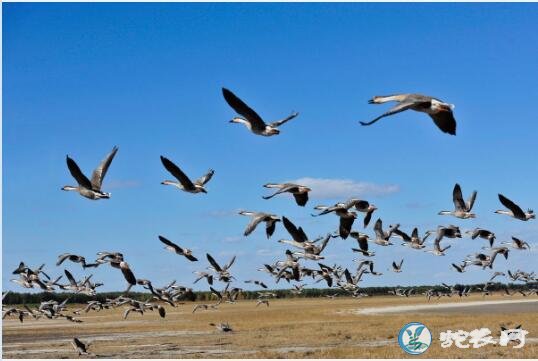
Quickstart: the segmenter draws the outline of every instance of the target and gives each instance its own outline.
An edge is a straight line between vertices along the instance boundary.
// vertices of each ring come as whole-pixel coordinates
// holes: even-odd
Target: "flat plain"
[[[167,316],[163,319],[155,312],[131,315],[123,320],[124,307],[96,312],[82,313],[79,317],[84,323],[73,323],[63,319],[24,320],[24,324],[13,318],[6,318],[3,322],[2,350],[3,358],[74,358],[79,357],[70,344],[71,337],[77,337],[85,342],[91,342],[89,357],[108,358],[407,358],[538,358],[538,297],[508,296],[495,295],[484,298],[476,294],[462,299],[455,297],[429,301],[423,296],[402,297],[392,296],[365,297],[358,299],[348,297],[275,299],[270,300],[270,306],[256,306],[256,300],[243,300],[233,304],[221,304],[218,310],[197,311],[193,315],[192,310],[196,303],[184,303],[174,308],[167,306]],[[510,346],[489,345],[479,348],[460,349],[456,347],[441,348],[439,338],[440,332],[489,328],[495,340],[499,340],[500,324],[510,326],[521,324],[528,333],[524,348],[515,349]],[[422,356],[409,356],[398,345],[398,334],[403,325],[413,321],[423,322],[432,331],[433,343]],[[219,332],[208,323],[228,322],[235,331],[228,333]],[[70,305],[70,311],[82,305]]]

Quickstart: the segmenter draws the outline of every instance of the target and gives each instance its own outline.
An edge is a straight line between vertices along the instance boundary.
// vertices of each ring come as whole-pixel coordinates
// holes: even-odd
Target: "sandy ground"
[[[434,336],[434,343],[423,356],[430,358],[538,358],[538,299],[512,298],[493,296],[485,300],[477,294],[467,299],[451,298],[428,302],[424,297],[384,297],[320,299],[300,299],[270,300],[270,307],[256,307],[255,301],[241,301],[235,304],[221,305],[220,309],[191,314],[193,304],[180,305],[176,308],[167,307],[167,316],[162,320],[156,313],[136,314],[126,320],[122,319],[123,308],[87,313],[79,317],[85,322],[77,324],[62,320],[29,320],[22,323],[13,318],[3,320],[2,358],[77,358],[69,342],[75,336],[90,344],[91,357],[108,358],[403,358],[410,357],[398,347],[397,336],[402,326],[411,321],[419,321],[426,324]],[[522,324],[529,333],[526,346],[519,350],[502,347],[488,346],[477,350],[443,349],[439,346],[438,336],[441,331],[487,327],[497,334],[501,324]],[[229,322],[235,330],[225,335],[209,325],[210,322]]]
[[[538,313],[538,299],[530,300],[512,300],[480,301],[476,301],[456,303],[446,303],[419,305],[393,306],[385,307],[379,307],[363,308],[356,310],[356,314],[385,314],[390,313],[413,312],[419,311],[422,312],[449,313],[467,313],[471,314],[478,313],[522,313],[531,312]]]

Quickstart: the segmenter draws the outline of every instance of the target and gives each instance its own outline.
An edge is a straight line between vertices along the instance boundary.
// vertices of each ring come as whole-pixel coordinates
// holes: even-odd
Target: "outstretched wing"
[[[456,183],[453,190],[453,202],[456,210],[461,211],[466,211],[466,205],[463,199],[462,191],[460,185]]]
[[[213,175],[214,175],[214,171],[215,170],[211,169],[206,174],[195,181],[194,183],[200,185],[204,185],[208,182],[209,182]]]
[[[308,239],[307,238],[305,234],[302,230],[302,228],[297,228],[290,220],[285,217],[283,217],[283,223],[285,228],[295,241],[300,243],[304,242]]]
[[[473,191],[473,192],[466,203],[467,210],[468,212],[471,211],[474,205],[475,200],[477,195],[477,191]]]
[[[302,193],[299,193],[293,194],[294,197],[297,204],[297,205],[301,206],[305,206],[308,201],[308,193],[306,192]]]
[[[501,194],[498,194],[499,199],[502,204],[507,208],[510,209],[516,218],[520,218],[525,219],[525,214],[521,208],[513,202]]]
[[[222,92],[225,99],[228,104],[239,114],[246,118],[250,123],[253,129],[261,131],[265,130],[266,124],[259,115],[239,98],[229,90],[225,88],[222,88]]]
[[[88,189],[92,189],[92,185],[90,181],[82,172],[78,166],[75,161],[68,156],[66,156],[66,160],[68,168],[70,172],[73,177],[81,187]]]
[[[280,126],[290,120],[298,116],[300,114],[297,112],[293,112],[291,115],[283,119],[269,124],[272,127],[276,128]]]
[[[91,181],[92,187],[95,190],[100,191],[103,180],[113,159],[118,151],[118,147],[114,146],[112,150],[102,161],[99,165],[93,172]]]
[[[369,122],[359,122],[363,125],[370,125],[385,117],[402,112],[410,108],[417,103],[410,101],[408,102],[403,102],[399,103],[389,110],[388,111]]]
[[[456,135],[456,122],[452,112],[453,111],[447,110],[432,114],[430,116],[438,127],[438,128],[444,132],[452,135]]]
[[[165,168],[176,178],[177,178],[184,188],[188,190],[192,190],[196,188],[192,182],[180,168],[168,159],[162,156],[161,157],[161,161]]]
[[[182,251],[181,247],[180,247],[166,238],[160,235],[158,237],[161,242],[168,246],[172,247],[177,251],[175,252],[180,252]]]
[[[211,255],[207,253],[206,256],[209,262],[217,272],[221,272],[222,270],[220,266],[214,259]]]
[[[257,214],[256,216],[252,217],[252,219],[250,223],[247,226],[244,232],[244,236],[248,236],[249,235],[256,229],[257,225],[263,221],[266,215],[264,214]]]

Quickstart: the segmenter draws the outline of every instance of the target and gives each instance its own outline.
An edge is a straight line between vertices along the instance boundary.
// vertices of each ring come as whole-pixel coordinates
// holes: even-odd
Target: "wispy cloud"
[[[140,185],[142,184],[138,181],[134,180],[110,180],[112,181],[106,183],[106,189],[117,189],[134,188],[142,186]]]
[[[227,210],[215,210],[204,213],[203,215],[206,216],[214,218],[224,218],[234,216],[236,216],[240,210],[238,209],[229,209]]]
[[[392,184],[385,185],[347,179],[313,178],[305,177],[302,178],[291,181],[291,182],[307,186],[311,188],[310,197],[320,199],[345,198],[354,197],[383,196],[395,193],[400,190],[400,186]]]

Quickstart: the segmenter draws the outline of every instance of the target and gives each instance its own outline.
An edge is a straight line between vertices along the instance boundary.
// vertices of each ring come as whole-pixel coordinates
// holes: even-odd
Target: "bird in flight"
[[[67,185],[61,188],[63,191],[77,191],[80,195],[89,199],[96,200],[104,198],[106,199],[110,198],[111,193],[101,191],[102,182],[114,157],[119,149],[115,146],[112,150],[102,161],[97,168],[93,171],[91,180],[88,179],[82,172],[74,160],[67,155],[66,160],[69,171],[78,184],[78,186],[71,186]]]
[[[417,94],[397,94],[399,95],[381,96],[374,96],[369,102],[369,104],[381,104],[386,102],[395,101],[399,103],[386,112],[369,122],[359,122],[364,126],[368,126],[376,122],[382,118],[410,109],[428,114],[440,130],[451,135],[456,135],[456,122],[453,113],[454,105],[442,102],[441,100],[429,96]]]
[[[239,123],[243,124],[254,134],[266,136],[278,135],[281,131],[277,128],[290,120],[298,116],[299,113],[294,112],[289,116],[281,120],[272,123],[266,124],[262,118],[252,109],[239,98],[229,90],[225,88],[222,88],[223,95],[226,101],[236,112],[242,116],[242,117],[237,116],[231,119],[229,123]]]
[[[212,177],[215,171],[211,169],[206,174],[193,182],[186,175],[180,168],[171,161],[165,157],[161,156],[161,161],[164,166],[179,182],[168,180],[161,182],[161,184],[166,185],[171,185],[176,187],[186,192],[193,193],[207,193],[206,189],[204,188],[205,184],[209,182]]]

